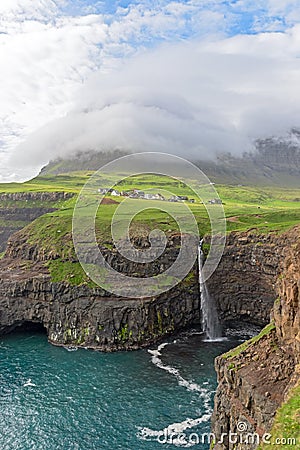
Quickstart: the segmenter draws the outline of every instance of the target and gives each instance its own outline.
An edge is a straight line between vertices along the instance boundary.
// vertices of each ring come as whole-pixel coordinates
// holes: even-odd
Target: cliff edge
[[[214,442],[211,446],[216,450],[250,450],[260,448],[268,448],[275,445],[279,448],[286,448],[286,444],[296,447],[300,444],[300,391],[300,311],[299,307],[300,293],[300,226],[286,233],[283,237],[293,243],[286,247],[280,275],[276,284],[277,298],[275,302],[271,316],[271,323],[258,336],[216,359],[216,369],[218,376],[218,384],[212,421],[212,432],[214,436]]]

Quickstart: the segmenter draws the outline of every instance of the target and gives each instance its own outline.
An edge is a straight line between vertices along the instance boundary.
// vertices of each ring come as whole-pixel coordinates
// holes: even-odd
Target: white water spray
[[[218,340],[222,337],[222,333],[220,323],[218,317],[216,305],[214,299],[209,294],[207,286],[205,281],[203,281],[202,273],[202,269],[204,261],[204,256],[202,247],[203,245],[203,240],[201,240],[198,249],[199,278],[200,294],[200,303],[202,322],[202,330],[206,335],[207,339],[211,341]]]

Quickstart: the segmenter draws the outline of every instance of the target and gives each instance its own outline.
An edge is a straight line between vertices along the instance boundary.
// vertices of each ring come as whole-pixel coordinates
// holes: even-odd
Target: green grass
[[[70,210],[68,215],[61,214],[64,211],[46,214],[37,219],[20,231],[20,237],[24,237],[27,243],[35,246],[46,255],[49,255],[50,258],[60,258],[64,260],[75,260],[75,253],[72,238],[72,213]]]
[[[259,447],[258,450],[263,450],[269,448],[274,448],[274,444],[279,449],[291,447],[296,448],[300,448],[300,384],[299,384],[289,392],[287,401],[282,404],[276,414],[274,423],[270,433],[272,437],[271,440],[272,444],[264,444]],[[282,442],[277,446],[276,442]]]
[[[0,193],[36,192],[69,192],[78,193],[86,182],[87,182],[92,172],[80,172],[78,173],[74,172],[73,174],[63,175],[49,175],[39,176],[33,179],[23,183],[0,183]]]
[[[29,225],[24,229],[29,243],[34,243],[48,252],[56,251],[65,259],[70,251],[73,256],[71,237],[73,208],[76,199],[72,199],[58,211],[44,215]],[[275,232],[280,233],[300,223],[300,209],[294,210],[290,209],[271,211],[269,207],[262,208],[257,218],[257,209],[253,206],[246,207],[239,205],[225,205],[225,212],[227,217],[238,217],[238,222],[227,221],[227,231],[245,231],[254,228],[257,233]],[[137,203],[146,209],[135,217],[131,227],[132,235],[146,235],[156,227],[166,233],[175,233],[179,231],[176,221],[167,213],[161,210],[165,206],[165,202],[155,201],[131,200],[132,203]],[[99,242],[110,248],[112,240],[111,235],[111,219],[118,205],[100,205],[96,221],[96,234]],[[205,207],[199,204],[190,204],[189,207],[197,221],[200,235],[204,235],[210,232],[210,225]],[[172,210],[186,224],[186,212],[182,204],[173,203]],[[120,219],[125,219],[128,212],[124,211]]]
[[[219,185],[215,187],[223,201],[227,225],[227,231],[245,231],[251,229],[257,233],[267,233],[271,232],[280,233],[300,223],[300,202],[295,200],[300,199],[300,189],[257,188],[253,187]],[[27,226],[20,232],[28,243],[37,247],[46,255],[66,261],[72,261],[76,260],[72,239],[72,221],[73,211],[76,200],[76,195],[68,200],[63,200],[51,205],[59,210],[52,213],[45,214]],[[162,209],[167,206],[186,224],[187,213],[183,204],[158,201],[130,199],[131,204],[145,208],[143,212],[137,214],[132,222],[130,231],[132,236],[142,235],[147,236],[152,229],[157,228],[163,231],[168,235],[179,231],[176,221]],[[63,191],[78,194],[91,175],[90,171],[58,175],[44,175],[24,183],[0,184],[0,192],[54,192]],[[170,191],[174,195],[186,195],[191,198],[196,198],[192,191],[184,185],[181,180],[175,180],[164,176],[151,174],[140,176],[136,176],[123,180],[118,187],[119,190],[130,190],[136,188],[142,190],[150,189],[155,193],[158,189]],[[110,249],[112,248],[111,225],[111,219],[119,204],[101,205],[98,211],[96,222],[96,233],[98,242]],[[210,225],[205,205],[198,198],[195,204],[190,203],[186,204],[196,218],[200,235],[210,234]],[[49,202],[31,202],[5,200],[1,203],[1,207],[11,207],[50,206]],[[102,184],[109,186],[127,174],[103,174]],[[19,227],[23,225],[22,221],[15,222],[2,219],[0,226]],[[203,198],[209,198],[211,186],[202,186]],[[130,217],[130,208],[122,212],[121,220]],[[113,196],[114,201],[121,202],[123,198]],[[196,181],[190,180],[190,186],[196,186]],[[220,211],[213,204],[211,208]]]
[[[222,355],[222,356],[225,360],[232,359],[238,356],[248,349],[253,345],[258,342],[261,338],[267,335],[272,331],[276,328],[275,327],[274,323],[271,323],[266,326],[258,335],[247,341],[246,341],[239,346]]]
[[[65,282],[71,285],[76,285],[76,286],[84,284],[90,287],[97,287],[97,285],[91,281],[82,268],[79,262],[61,261],[59,258],[58,260],[48,261],[47,266],[49,271],[53,282]]]

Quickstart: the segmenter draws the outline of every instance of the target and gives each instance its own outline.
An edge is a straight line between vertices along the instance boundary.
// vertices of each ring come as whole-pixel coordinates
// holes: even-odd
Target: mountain
[[[101,167],[117,158],[119,158],[126,155],[127,153],[117,150],[110,152],[98,152],[90,150],[83,152],[79,152],[74,155],[64,158],[59,158],[49,162],[49,164],[41,169],[40,175],[56,175],[66,173],[81,171],[91,171],[96,170]]]
[[[263,186],[270,185],[286,187],[298,187],[300,178],[300,130],[292,129],[286,136],[280,137],[273,137],[257,140],[255,144],[256,150],[251,153],[244,153],[242,157],[235,157],[230,154],[223,154],[219,155],[216,162],[197,161],[196,164],[214,181],[218,183],[232,184],[258,185]]]
[[[215,161],[196,160],[192,160],[197,166],[201,168],[212,181],[219,184],[235,184],[267,186],[298,187],[300,176],[300,130],[292,129],[286,136],[278,137],[273,137],[257,140],[255,144],[255,150],[251,153],[244,153],[240,158],[227,153],[219,154]],[[41,175],[51,174],[55,175],[63,173],[78,171],[96,170],[111,161],[126,154],[118,149],[113,152],[96,152],[91,150],[86,152],[81,152],[64,159],[60,158],[52,161],[41,170]]]

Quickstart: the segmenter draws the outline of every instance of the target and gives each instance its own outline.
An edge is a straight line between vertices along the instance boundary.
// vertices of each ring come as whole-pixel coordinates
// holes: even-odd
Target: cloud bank
[[[15,158],[23,164],[28,160],[43,164],[50,158],[66,155],[88,149],[103,150],[120,149],[138,151],[164,151],[189,157],[210,158],[219,152],[229,151],[234,154],[239,154],[250,149],[255,138],[285,133],[293,126],[299,126],[300,110],[300,62],[299,57],[300,25],[284,33],[265,33],[248,36],[238,36],[209,43],[198,41],[163,46],[153,51],[148,51],[122,62],[118,69],[107,74],[97,73],[93,74],[79,92],[73,110],[60,119],[49,124],[30,136],[17,150]]]
[[[0,52],[1,64],[0,79],[1,91],[0,114],[0,180],[24,179],[33,175],[51,158],[85,148],[108,149],[117,147],[137,150],[149,148],[183,154],[210,157],[220,150],[238,153],[250,147],[253,138],[278,132],[298,124],[298,88],[299,66],[298,62],[300,7],[298,0],[233,0],[164,0],[139,2],[135,0],[105,2],[93,0],[0,0]]]

